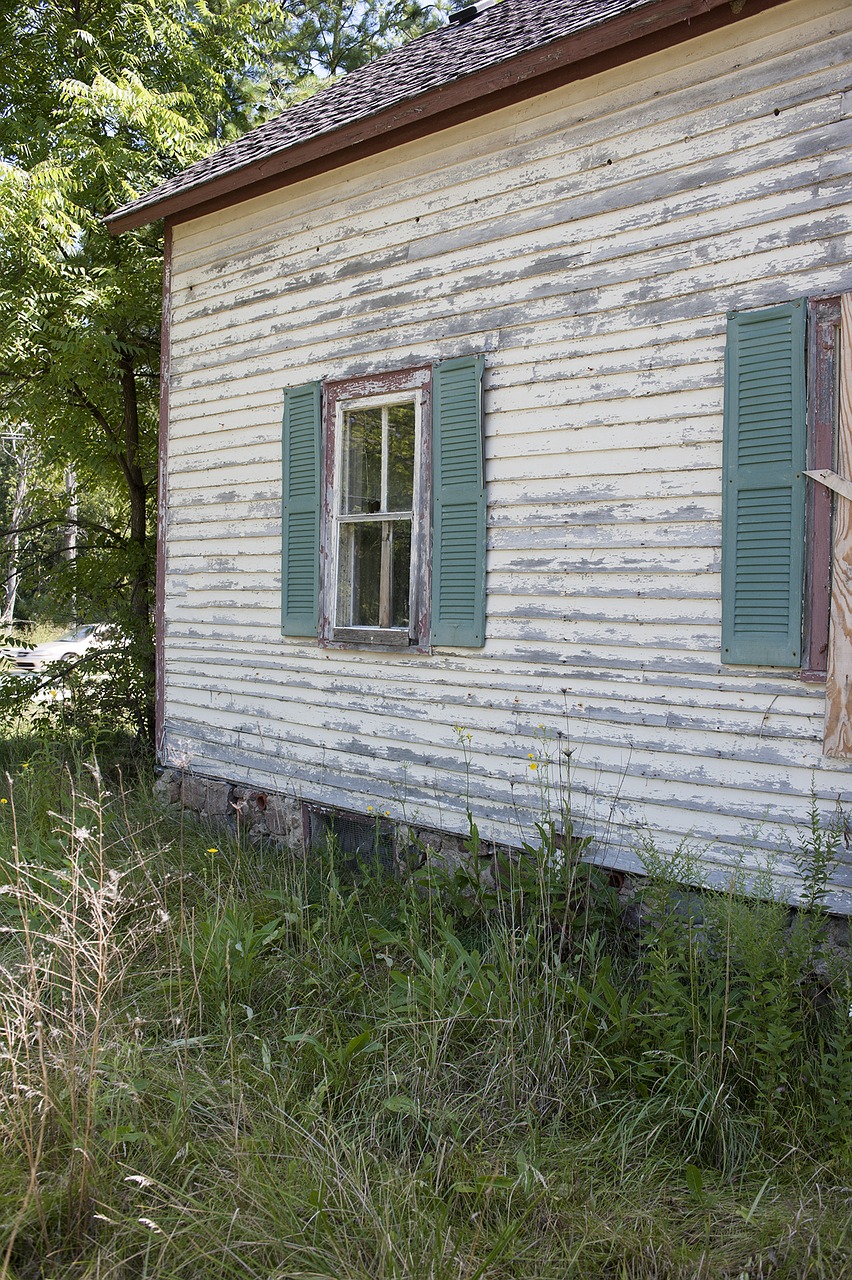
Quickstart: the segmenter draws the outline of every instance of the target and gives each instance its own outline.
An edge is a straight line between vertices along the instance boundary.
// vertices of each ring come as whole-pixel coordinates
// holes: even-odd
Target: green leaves
[[[291,56],[299,79],[318,72],[326,77],[348,73],[374,59],[387,50],[440,25],[438,15],[445,5],[421,5],[415,0],[363,0],[356,7],[344,0],[296,0],[290,6],[288,28]]]
[[[308,1033],[291,1034],[282,1038],[282,1043],[302,1045],[310,1049],[321,1064],[320,1077],[311,1099],[311,1107],[318,1109],[327,1101],[332,1108],[339,1101],[344,1088],[357,1074],[358,1068],[383,1047],[381,1043],[375,1039],[369,1030],[357,1034],[346,1042],[338,1045],[324,1044],[316,1037]]]
[[[86,5],[8,0],[0,33],[0,268],[0,432],[26,424],[37,442],[41,482],[28,496],[40,532],[21,549],[22,562],[35,560],[31,580],[40,583],[63,568],[58,535],[66,525],[65,470],[71,469],[81,508],[76,530],[77,559],[49,605],[53,618],[73,615],[75,597],[86,597],[101,617],[119,618],[142,635],[148,630],[153,560],[163,239],[159,225],[111,238],[103,216],[163,181],[321,83],[322,77],[351,69],[435,22],[414,0],[369,0],[354,10],[333,0],[315,0],[288,12],[272,0],[102,0]],[[11,533],[26,523],[18,511]],[[0,490],[10,488],[6,474],[0,474]],[[142,668],[152,677],[150,654]]]

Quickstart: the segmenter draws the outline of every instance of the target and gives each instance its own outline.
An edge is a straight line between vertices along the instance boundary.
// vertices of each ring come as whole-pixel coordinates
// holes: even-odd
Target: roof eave
[[[324,172],[507,105],[533,93],[538,94],[667,47],[786,2],[782,0],[658,0],[641,10],[635,10],[470,74],[387,108],[296,144],[159,199],[140,200],[104,219],[111,234],[116,235],[164,218],[172,222],[183,221]]]

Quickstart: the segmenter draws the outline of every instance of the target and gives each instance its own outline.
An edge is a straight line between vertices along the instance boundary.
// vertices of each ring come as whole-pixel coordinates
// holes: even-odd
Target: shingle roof
[[[328,139],[342,128],[386,114],[402,104],[414,104],[437,89],[458,83],[558,42],[635,13],[637,34],[642,32],[646,10],[673,9],[669,22],[687,19],[690,10],[703,13],[724,1],[720,0],[661,4],[661,0],[502,0],[465,22],[453,23],[422,36],[351,73],[195,164],[109,216],[114,231],[171,213],[181,197],[195,196],[190,203],[202,203],[211,184],[251,167],[254,174],[260,165],[304,148],[306,143]],[[238,177],[230,186],[239,186]]]

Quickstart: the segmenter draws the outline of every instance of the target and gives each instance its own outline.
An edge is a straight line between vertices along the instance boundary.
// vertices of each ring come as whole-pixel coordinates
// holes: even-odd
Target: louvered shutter
[[[486,519],[482,425],[482,377],[484,365],[483,357],[466,357],[440,363],[433,372],[433,538],[431,640],[436,645],[482,646],[485,636],[485,523]]]
[[[806,408],[805,393],[805,301],[801,300],[783,306],[729,316],[725,369],[725,393],[722,591],[722,657],[725,662],[791,667],[801,665],[801,647],[805,508]]]
[[[316,636],[318,620],[321,394],[319,382],[285,390],[282,443],[283,475],[282,502],[282,631],[288,636]]]

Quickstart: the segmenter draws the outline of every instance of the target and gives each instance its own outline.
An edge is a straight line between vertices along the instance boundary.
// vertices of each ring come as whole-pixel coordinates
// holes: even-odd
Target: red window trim
[[[808,327],[808,470],[833,469],[833,457],[838,388],[840,296],[809,299]],[[808,480],[806,520],[805,599],[801,680],[808,682],[820,682],[826,678],[828,653],[831,574],[832,494],[825,486]]]

